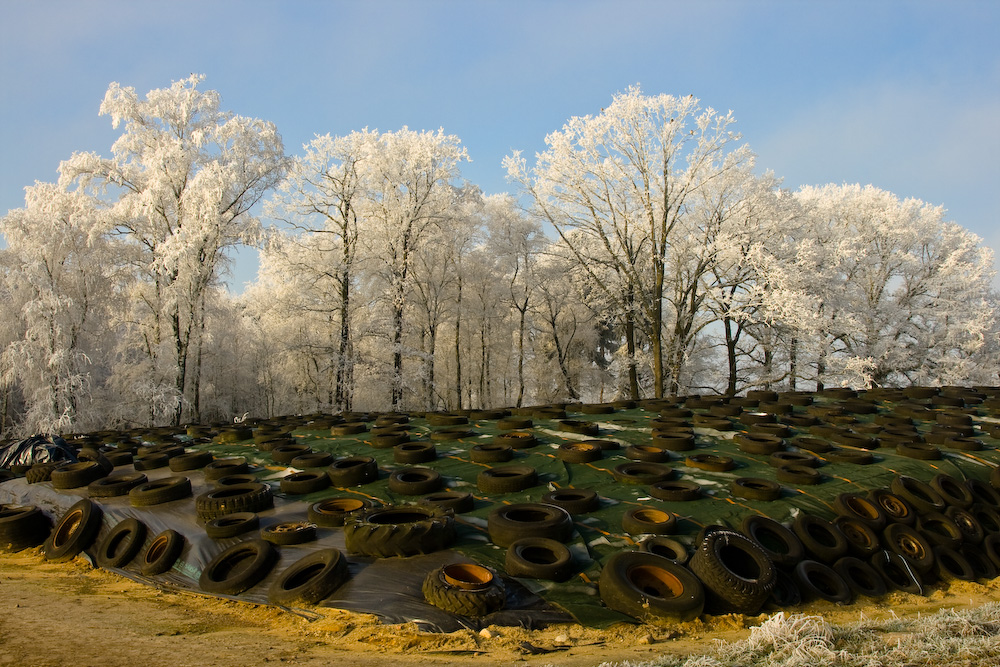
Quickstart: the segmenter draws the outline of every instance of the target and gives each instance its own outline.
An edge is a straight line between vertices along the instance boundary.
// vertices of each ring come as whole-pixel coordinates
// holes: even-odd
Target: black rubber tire
[[[457,514],[465,513],[473,510],[475,506],[473,495],[469,492],[451,491],[439,491],[424,496],[420,498],[419,503],[426,504],[450,510]]]
[[[168,529],[155,536],[143,553],[140,562],[140,572],[145,576],[150,577],[162,574],[170,570],[182,553],[185,543],[185,537],[173,529]]]
[[[91,483],[107,475],[107,471],[96,461],[82,461],[64,465],[52,470],[50,476],[51,485],[56,489],[72,489],[87,486]]]
[[[631,460],[658,463],[665,463],[670,461],[671,457],[668,450],[651,445],[629,445],[624,452],[624,456]]]
[[[893,493],[907,501],[918,513],[943,512],[945,508],[945,502],[941,497],[930,485],[915,478],[904,475],[901,475],[892,480],[890,487]]]
[[[517,503],[519,504],[504,505],[493,508],[488,515],[487,522],[491,541],[498,546],[506,547],[517,540],[526,537],[548,537],[561,542],[567,542],[573,534],[572,517],[567,511],[557,506],[538,503]]]
[[[784,449],[786,443],[783,439],[776,436],[762,434],[744,433],[737,433],[734,437],[734,441],[740,451],[751,454],[769,456]]]
[[[135,473],[123,473],[110,475],[94,481],[88,485],[88,493],[90,497],[97,498],[101,498],[114,497],[126,495],[134,488],[148,481],[145,474],[139,472]]]
[[[939,579],[946,582],[956,580],[975,581],[977,577],[976,573],[969,561],[958,551],[951,547],[939,545],[933,548],[934,560],[934,572]]]
[[[280,489],[282,493],[289,495],[303,495],[324,490],[330,486],[330,480],[325,471],[307,470],[290,474],[282,478],[280,482]]]
[[[834,447],[823,454],[823,456],[828,462],[835,463],[841,463],[857,465],[868,465],[874,463],[875,459],[873,454],[868,451],[846,449]]]
[[[254,539],[236,544],[217,554],[206,566],[199,579],[199,586],[204,592],[226,595],[237,595],[251,588],[262,581],[269,573],[278,559],[278,552],[272,544],[262,539]]]
[[[766,607],[782,610],[798,605],[802,603],[802,595],[795,577],[786,570],[776,569],[776,575],[775,586],[770,592],[766,602]]]
[[[54,562],[63,562],[71,560],[84,549],[90,546],[96,538],[102,523],[103,512],[97,504],[88,499],[82,499],[69,508],[56,525],[43,545],[43,552],[47,560]]]
[[[776,470],[775,475],[778,481],[793,485],[815,485],[823,482],[823,475],[816,469],[808,466],[791,464],[780,467]]]
[[[852,556],[846,556],[837,560],[833,565],[833,569],[840,576],[856,595],[872,598],[878,598],[884,596],[888,591],[886,582],[868,562]]]
[[[604,564],[599,581],[599,591],[602,602],[609,608],[646,623],[662,625],[688,622],[702,615],[706,601],[706,594],[702,583],[685,568],[652,553],[625,551],[614,555]]]
[[[903,557],[909,562],[922,574],[932,571],[934,563],[932,547],[923,535],[914,528],[904,524],[890,523],[883,532],[882,541],[884,546]]]
[[[368,456],[353,456],[339,459],[333,462],[327,469],[327,474],[330,478],[332,486],[342,488],[348,488],[362,485],[378,480],[378,468],[375,458]]]
[[[828,452],[834,448],[827,440],[818,438],[805,436],[792,440],[790,444],[799,449],[809,451],[815,454],[822,454]]]
[[[907,560],[894,551],[882,550],[872,557],[871,564],[886,583],[894,589],[913,594],[922,595],[924,592],[923,579],[919,571]]]
[[[372,435],[370,442],[371,446],[376,449],[386,449],[393,448],[399,445],[410,441],[410,437],[408,433],[402,432],[396,432],[377,435]]]
[[[34,484],[49,481],[51,480],[51,472],[55,469],[64,464],[64,462],[48,462],[44,463],[36,463],[25,472],[25,478],[28,484]]]
[[[983,528],[984,534],[984,539],[990,535],[1000,533],[1000,512],[991,507],[978,503],[970,507],[968,511],[973,515]]]
[[[557,423],[557,430],[572,433],[590,436],[598,436],[600,430],[598,425],[590,421],[572,420],[562,420]]]
[[[195,500],[195,508],[198,519],[202,521],[208,521],[227,514],[247,512],[259,512],[273,507],[273,498],[268,484],[254,483],[222,486],[199,495]]]
[[[863,495],[855,493],[840,493],[834,501],[833,508],[838,515],[858,520],[868,525],[875,531],[881,531],[885,526],[888,520],[882,507]]]
[[[839,528],[831,522],[816,516],[800,512],[792,524],[792,530],[800,540],[808,553],[812,555],[817,561],[824,563],[832,563],[847,553],[849,546],[847,540]]]
[[[562,488],[547,493],[540,498],[542,503],[554,505],[563,509],[572,514],[585,514],[597,510],[600,506],[599,498],[596,492],[588,489]]]
[[[105,454],[106,459],[115,467],[123,466],[132,464],[134,460],[134,456],[131,451],[121,450],[117,450],[115,451],[110,451]]]
[[[952,549],[956,549],[963,543],[963,532],[948,516],[942,513],[927,513],[920,516],[916,527],[924,536],[932,546],[942,546]]]
[[[622,517],[622,528],[625,533],[632,535],[659,535],[672,534],[676,531],[677,523],[677,516],[671,512],[643,506],[629,508]]]
[[[667,451],[680,452],[689,451],[695,449],[695,438],[693,434],[686,434],[664,431],[655,431],[655,429],[650,442],[653,447],[659,448]]]
[[[805,558],[805,549],[800,539],[789,529],[772,518],[761,515],[749,515],[743,520],[740,528],[741,532],[747,536],[763,549],[772,562],[783,567],[791,567]]]
[[[931,444],[918,442],[901,442],[897,444],[895,449],[897,454],[910,458],[921,460],[936,460],[940,459],[942,455],[940,449]]]
[[[213,453],[206,451],[198,451],[182,454],[174,457],[170,459],[168,465],[171,471],[176,472],[182,472],[199,469],[203,468],[214,460]]]
[[[289,466],[300,470],[304,470],[312,468],[324,468],[332,464],[334,459],[333,455],[328,452],[322,451],[313,451],[308,453],[297,456],[289,462]]]
[[[665,558],[678,565],[682,566],[686,564],[690,556],[686,547],[679,542],[671,538],[660,535],[654,535],[646,538],[638,543],[639,550],[644,552],[649,553]]]
[[[344,525],[346,520],[350,515],[366,511],[374,507],[374,503],[368,499],[360,498],[329,498],[312,504],[308,509],[307,516],[309,521],[324,527],[339,527]]]
[[[10,504],[2,504],[0,508],[0,550],[15,552],[42,544],[50,534],[52,527],[48,518],[37,506],[25,506]]]
[[[781,495],[781,486],[774,481],[761,478],[742,477],[731,481],[730,486],[730,491],[733,496],[749,500],[762,501],[771,501],[778,500]]]
[[[700,544],[689,561],[689,567],[702,582],[706,593],[706,610],[710,613],[741,613],[750,615],[757,614],[775,585],[776,571],[765,551],[750,539],[736,531],[716,527],[710,530],[704,529]]]
[[[313,605],[317,604],[328,597],[347,581],[349,574],[346,560],[338,549],[329,548],[309,553],[282,571],[269,588],[268,599],[272,604],[287,605],[303,603]]]
[[[868,524],[850,516],[836,516],[833,522],[847,540],[850,553],[860,558],[869,558],[881,548],[879,533]]]
[[[439,472],[431,468],[414,466],[397,469],[391,473],[388,480],[388,487],[391,492],[399,495],[414,496],[420,496],[437,491],[443,487],[443,479]]]
[[[969,544],[965,544],[958,551],[963,555],[972,567],[976,574],[976,578],[981,581],[987,581],[997,578],[999,572],[996,565],[988,556],[983,549],[977,546]]]
[[[787,451],[778,451],[768,457],[768,464],[773,467],[778,468],[791,465],[813,468],[819,467],[822,462],[819,458],[811,454],[807,453]]]
[[[501,430],[515,430],[528,429],[533,427],[532,419],[528,417],[506,417],[497,421],[497,428]]]
[[[507,548],[505,559],[505,570],[509,576],[561,582],[567,580],[573,573],[575,565],[571,552],[563,543],[545,537],[528,537],[516,541]]]
[[[470,457],[473,462],[480,463],[492,463],[510,461],[513,457],[514,450],[509,444],[495,443],[474,445],[470,451]]]
[[[804,600],[820,598],[836,604],[847,604],[851,602],[854,596],[851,588],[839,574],[830,566],[813,560],[804,560],[795,566],[794,571],[795,577]]]
[[[538,476],[536,471],[533,467],[521,465],[508,465],[489,468],[480,472],[477,478],[477,487],[483,494],[492,495],[514,493],[528,489],[538,484]]]
[[[868,493],[868,499],[881,508],[885,514],[888,522],[902,523],[908,525],[915,525],[917,518],[917,514],[913,507],[904,499],[898,496],[887,489],[874,489]]]
[[[964,482],[975,500],[975,503],[985,505],[995,510],[1000,510],[1000,491],[995,490],[992,486],[987,483],[977,479],[968,479]]]
[[[539,441],[534,434],[529,432],[513,431],[496,435],[493,440],[493,444],[505,444],[510,446],[514,449],[525,449],[533,447],[539,444]]]
[[[487,568],[472,565],[480,570],[490,573],[490,579],[483,588],[467,589],[453,585],[445,579],[445,573],[460,568],[467,568],[469,564],[455,564],[434,570],[427,575],[422,585],[422,591],[424,598],[429,604],[454,614],[472,618],[481,618],[502,608],[506,599],[505,587],[499,577]]]
[[[166,454],[160,453],[151,453],[151,454],[140,456],[134,459],[133,466],[136,471],[145,471],[158,469],[168,466],[169,458]]]
[[[437,459],[438,455],[436,447],[433,442],[409,442],[396,445],[393,449],[393,459],[395,463],[407,465],[425,463],[433,461]]]
[[[206,535],[213,539],[226,539],[236,537],[242,534],[255,530],[259,527],[259,516],[253,512],[235,512],[218,516],[206,522],[205,527]]]
[[[206,465],[203,470],[206,479],[212,481],[216,481],[224,477],[235,474],[243,474],[249,472],[249,465],[246,459],[242,457],[231,457],[229,458],[217,459]]]
[[[214,481],[217,489],[218,488],[243,484],[254,484],[259,483],[255,474],[244,473],[246,474],[236,474],[226,475],[215,480]]]
[[[947,506],[951,506],[963,509],[967,509],[974,504],[975,499],[967,486],[953,477],[944,473],[940,473],[931,479],[930,485],[940,496],[945,502]]]
[[[270,452],[272,460],[276,463],[287,465],[296,457],[302,455],[313,452],[312,448],[308,445],[300,443],[293,443],[295,444],[281,445],[274,448]]]
[[[735,463],[731,457],[721,456],[709,454],[695,454],[688,456],[685,460],[685,466],[692,467],[713,472],[724,472],[735,468]]]
[[[192,486],[189,478],[182,476],[171,476],[140,484],[129,491],[129,500],[131,505],[135,507],[143,507],[161,504],[190,497],[192,493]]]
[[[134,518],[126,518],[118,523],[106,534],[97,547],[96,561],[99,566],[106,569],[115,568],[122,568],[134,559],[139,553],[145,541],[147,530],[146,525]]]
[[[276,545],[285,546],[295,545],[315,541],[317,537],[317,526],[309,522],[286,521],[271,525],[261,530],[261,538]]]
[[[347,423],[337,424],[330,426],[330,435],[339,437],[359,434],[368,431],[368,425],[364,422],[349,422]]]
[[[651,496],[660,500],[671,502],[685,502],[697,500],[701,498],[703,493],[700,485],[695,482],[683,480],[665,480],[651,485],[649,491]]]
[[[945,516],[952,520],[962,533],[962,538],[964,543],[974,545],[979,545],[985,537],[985,532],[982,525],[976,517],[970,511],[957,507],[953,506],[947,508],[945,512]]]
[[[612,472],[613,476],[619,483],[648,485],[667,480],[674,474],[671,468],[663,464],[639,462],[628,462],[615,467]]]
[[[436,552],[445,548],[454,540],[454,518],[450,511],[428,505],[390,506],[368,510],[348,517],[344,525],[345,544],[349,553],[378,557],[406,556]]]
[[[561,444],[556,452],[557,457],[564,462],[577,464],[584,463],[588,463],[599,460],[603,457],[603,451],[600,446],[595,444],[584,441],[570,442]]]

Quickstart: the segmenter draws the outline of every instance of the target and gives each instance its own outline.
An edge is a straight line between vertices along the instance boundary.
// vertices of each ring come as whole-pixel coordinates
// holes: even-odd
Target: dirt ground
[[[536,631],[494,626],[479,634],[468,630],[445,634],[420,632],[413,624],[382,625],[376,617],[322,609],[323,615],[308,619],[278,608],[224,600],[195,594],[157,590],[95,568],[82,558],[63,564],[47,563],[37,548],[16,554],[0,554],[0,665],[28,666],[175,667],[253,666],[292,663],[306,667],[339,664],[362,667],[388,664],[404,666],[450,664],[595,666],[603,662],[644,661],[662,654],[684,655],[710,653],[715,639],[734,641],[748,636],[748,628],[761,622],[768,615],[709,617],[672,628],[620,625],[601,631],[568,624]],[[926,598],[896,593],[874,604],[839,607],[824,603],[792,610],[821,615],[836,624],[982,605],[1000,598],[1000,578],[986,585],[957,583]]]

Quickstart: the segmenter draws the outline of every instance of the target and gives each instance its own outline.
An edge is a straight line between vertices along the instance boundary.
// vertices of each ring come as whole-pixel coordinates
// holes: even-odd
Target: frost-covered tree
[[[250,209],[282,177],[286,166],[281,139],[272,123],[221,110],[219,93],[197,89],[204,77],[195,74],[163,89],[152,90],[142,100],[133,89],[112,82],[101,105],[99,114],[110,116],[114,129],[124,125],[121,136],[113,143],[111,159],[88,153],[76,154],[60,166],[62,185],[77,182],[98,192],[109,202],[106,218],[129,249],[132,269],[138,278],[131,296],[133,330],[122,339],[138,341],[135,361],[142,360],[145,368],[136,373],[136,364],[130,364],[131,379],[121,375],[123,396],[145,396],[151,419],[165,418],[180,424],[183,414],[198,419],[201,360],[207,295],[225,263],[225,250],[238,244],[256,241],[260,226]]]
[[[810,308],[802,309],[794,322],[806,336],[812,334],[819,383],[832,379],[849,385],[894,385],[914,383],[969,383],[976,365],[986,367],[986,377],[996,377],[996,359],[976,358],[989,336],[996,336],[995,300],[991,299],[992,254],[972,232],[946,220],[943,208],[914,199],[902,200],[892,193],[871,186],[831,185],[802,188],[795,196],[808,215],[808,232],[798,241],[792,281],[809,296]]]
[[[736,146],[740,136],[733,132],[734,116],[702,108],[694,97],[644,96],[636,86],[614,96],[612,103],[595,116],[573,117],[561,129],[546,136],[547,149],[538,155],[531,169],[517,151],[504,160],[509,175],[530,196],[535,212],[553,225],[574,256],[625,321],[635,321],[633,313],[638,310],[651,347],[655,396],[662,397],[665,387],[676,392],[684,356],[683,341],[675,345],[676,329],[686,330],[690,295],[682,287],[675,301],[685,305],[672,314],[665,307],[677,286],[672,284],[671,263],[691,195],[724,172],[744,163],[750,157],[746,146]],[[595,267],[610,268],[617,282],[608,285]]]
[[[383,300],[389,311],[390,328],[389,335],[392,358],[390,388],[392,409],[401,409],[403,400],[403,346],[404,318],[413,265],[418,251],[432,228],[446,218],[452,194],[450,185],[458,176],[458,165],[468,157],[457,136],[444,134],[443,130],[416,132],[405,127],[396,132],[370,133],[363,164],[364,201],[363,206],[363,243],[382,284]]]
[[[103,233],[96,200],[80,191],[69,191],[50,183],[38,183],[26,189],[25,208],[12,210],[0,220],[0,228],[8,247],[0,252],[5,310],[9,315],[8,324],[18,328],[2,352],[2,383],[8,387],[16,386],[26,405],[20,423],[23,432],[64,432],[79,427],[100,427],[100,415],[81,413],[81,406],[91,404],[91,390],[100,390],[109,361],[101,342],[115,337],[110,318],[116,286],[118,261],[113,242]]]
[[[332,404],[335,409],[351,410],[354,385],[354,339],[351,327],[352,299],[354,295],[359,247],[358,214],[363,195],[362,166],[374,137],[366,130],[343,137],[319,136],[304,146],[305,153],[294,160],[288,175],[266,208],[268,215],[283,223],[291,233],[275,238],[274,253],[281,253],[277,245],[302,246],[301,253],[285,251],[286,268],[303,291],[315,293],[304,308],[330,312],[330,326],[336,327],[335,346],[331,360],[335,367]],[[328,300],[319,295],[332,296]]]

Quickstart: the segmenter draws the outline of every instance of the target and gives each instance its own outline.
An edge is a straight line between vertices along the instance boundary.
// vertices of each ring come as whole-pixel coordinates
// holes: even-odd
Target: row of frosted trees
[[[735,393],[754,387],[809,389],[824,385],[997,384],[999,367],[997,304],[991,291],[992,254],[975,235],[945,220],[943,209],[867,186],[822,186],[787,192],[773,175],[755,169],[754,156],[733,130],[733,116],[702,108],[694,97],[647,96],[635,87],[618,95],[598,115],[569,119],[531,163],[516,152],[504,161],[516,195],[488,195],[460,178],[465,151],[457,137],[438,132],[361,130],[342,137],[318,136],[290,159],[273,124],[221,111],[217,92],[200,90],[195,76],[139,98],[134,90],[111,84],[100,110],[123,129],[108,158],[78,153],[60,165],[59,183],[29,186],[24,208],[11,211],[0,223],[8,248],[0,252],[2,362],[0,416],[5,434],[93,429],[340,410],[448,410],[565,401],[599,401],[700,392]],[[223,288],[228,253],[240,243],[261,248],[260,276],[238,297]]]

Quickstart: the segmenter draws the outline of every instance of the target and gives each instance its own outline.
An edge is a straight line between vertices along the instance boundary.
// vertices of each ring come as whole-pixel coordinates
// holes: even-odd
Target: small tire
[[[713,455],[711,454],[695,454],[688,456],[685,460],[685,465],[691,467],[713,472],[724,472],[734,469],[736,464],[731,457]]]
[[[572,514],[585,514],[599,509],[600,505],[599,497],[595,491],[587,489],[563,488],[549,492],[542,496],[541,502],[559,507]]]
[[[259,525],[259,516],[253,512],[236,512],[216,517],[206,522],[205,527],[206,535],[213,539],[229,539],[257,529]]]
[[[684,566],[690,557],[686,547],[674,539],[660,535],[655,535],[646,538],[639,542],[639,550],[644,552],[653,554],[665,558],[678,565]]]
[[[285,546],[295,545],[315,541],[317,537],[317,528],[315,524],[308,522],[282,522],[271,525],[261,530],[261,539],[276,545]]]
[[[565,510],[557,506],[538,503],[520,503],[495,507],[487,517],[488,531],[491,541],[498,546],[507,547],[517,540],[526,537],[548,537],[561,542],[568,542],[573,532],[572,516]]]
[[[696,482],[684,480],[664,480],[651,485],[650,488],[650,495],[660,500],[671,502],[687,502],[697,500],[701,498],[703,494],[701,486]]]
[[[629,462],[615,467],[612,473],[616,481],[623,484],[648,485],[669,479],[674,473],[670,467],[659,463]]]
[[[94,498],[101,498],[116,497],[126,495],[134,488],[149,481],[144,473],[133,473],[115,474],[107,476],[90,483],[88,487],[88,494]]]
[[[280,489],[284,494],[291,495],[304,495],[324,490],[330,486],[330,480],[325,471],[307,470],[290,474],[282,478],[280,482]]]
[[[157,505],[190,497],[192,493],[192,486],[189,478],[182,476],[170,476],[141,484],[129,490],[129,500],[131,505],[135,507],[143,507]]]
[[[893,523],[888,525],[883,533],[883,542],[884,546],[903,557],[909,562],[922,574],[930,572],[934,563],[932,547],[923,535],[914,528],[906,525]]]
[[[631,508],[624,513],[622,520],[622,528],[625,533],[632,535],[662,535],[675,533],[677,525],[677,516],[673,513],[653,508],[640,506]]]
[[[514,450],[509,444],[495,443],[474,445],[470,451],[470,456],[472,461],[478,463],[490,463],[505,462],[512,459]]]
[[[732,481],[730,485],[730,490],[733,496],[749,500],[764,501],[771,501],[778,500],[781,495],[781,486],[777,483],[773,481],[760,478],[742,477]]]
[[[308,509],[307,516],[309,521],[323,527],[340,527],[344,525],[347,518],[354,514],[371,509],[375,506],[370,500],[359,498],[330,498],[312,504]]]
[[[413,466],[397,469],[391,473],[388,480],[388,487],[391,493],[408,496],[420,496],[437,491],[443,486],[443,480],[439,472],[431,468]]]

